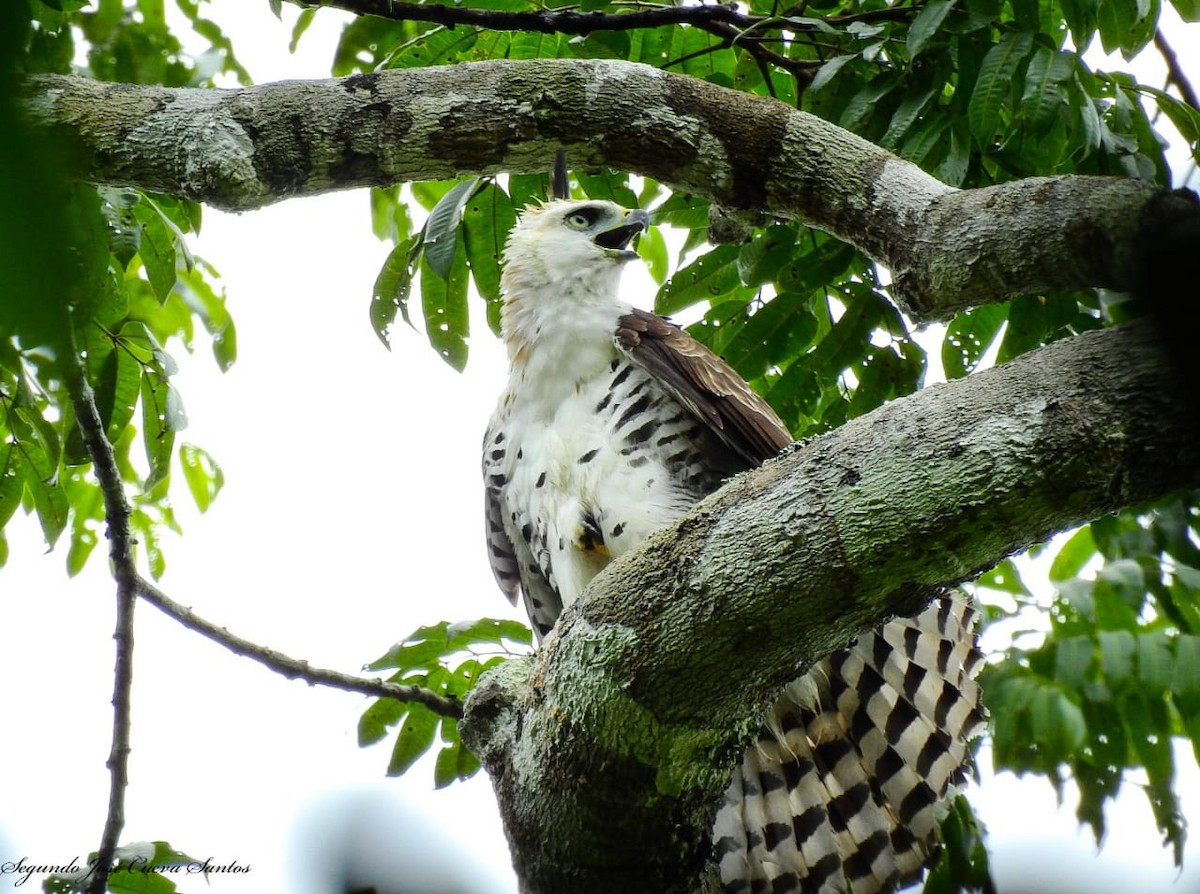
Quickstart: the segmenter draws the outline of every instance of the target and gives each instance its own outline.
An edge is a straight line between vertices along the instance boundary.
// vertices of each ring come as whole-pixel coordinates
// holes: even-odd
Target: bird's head
[[[612,202],[600,200],[578,201],[557,199],[526,210],[510,234],[505,254],[505,287],[510,296],[518,288],[550,283],[577,283],[604,290],[615,287],[616,277],[623,263],[638,257],[629,247],[634,237],[646,229],[650,220],[646,212],[638,209],[627,209]]]

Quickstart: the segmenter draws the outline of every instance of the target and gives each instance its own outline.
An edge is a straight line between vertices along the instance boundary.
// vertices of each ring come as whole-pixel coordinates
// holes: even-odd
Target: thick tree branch
[[[112,572],[117,584],[114,638],[116,649],[113,689],[113,729],[108,766],[110,773],[109,801],[94,871],[88,883],[88,894],[104,894],[124,823],[124,802],[128,781],[128,759],[130,751],[131,693],[133,670],[133,617],[137,594],[137,574],[133,551],[134,542],[130,526],[130,508],[126,499],[120,473],[90,386],[76,357],[72,354],[67,360],[67,372],[77,424],[93,464],[93,469],[103,493]]]
[[[1200,484],[1200,431],[1149,325],[1137,324],[1060,341],[1005,365],[895,401],[736,480],[600,575],[531,660],[510,662],[469,696],[462,735],[491,772],[526,891],[693,891],[706,870],[708,825],[728,775],[769,699],[794,673],[893,613],[912,613],[942,586],[966,580],[1033,542],[1097,516]]]
[[[291,657],[238,636],[198,615],[173,600],[152,584],[139,576],[137,582],[138,595],[187,628],[223,646],[235,654],[249,658],[290,679],[300,679],[312,685],[322,685],[346,691],[420,704],[440,716],[459,719],[463,716],[462,706],[457,700],[445,697],[424,688],[351,675],[310,665],[307,661]]]
[[[677,190],[703,195],[727,209],[753,209],[802,221],[854,244],[895,273],[895,296],[917,320],[941,319],[960,309],[1021,293],[1097,286],[1124,290],[1131,280],[1128,247],[1154,186],[1130,179],[1073,177],[1037,178],[980,190],[954,191],[911,164],[827,122],[777,102],[642,65],[610,60],[530,60],[389,71],[334,80],[280,83],[237,90],[173,90],[50,76],[31,79],[26,103],[35,121],[62,134],[74,150],[79,174],[96,182],[131,185],[181,195],[225,208],[248,209],[286,198],[340,189],[475,174],[547,170],[563,146],[575,167],[609,166],[653,177]]]

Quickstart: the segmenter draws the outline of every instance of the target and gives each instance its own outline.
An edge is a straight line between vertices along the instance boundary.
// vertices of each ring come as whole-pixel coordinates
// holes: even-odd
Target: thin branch
[[[1200,110],[1200,101],[1194,88],[1179,63],[1176,53],[1166,40],[1161,29],[1156,29],[1153,42],[1165,61],[1168,71],[1168,86],[1173,83],[1179,91],[1183,100],[1194,109]]]
[[[117,584],[117,607],[114,637],[116,648],[113,694],[113,729],[110,753],[107,763],[111,778],[108,807],[95,867],[88,886],[88,894],[104,894],[124,821],[124,799],[128,781],[128,758],[130,751],[130,733],[133,639],[133,617],[137,594],[137,575],[133,552],[134,542],[129,524],[130,508],[125,496],[120,473],[91,389],[77,357],[72,352],[68,372],[76,421],[93,464],[93,469],[103,493],[113,576]]]
[[[176,602],[152,584],[139,576],[136,583],[137,594],[183,626],[200,634],[241,656],[249,658],[290,679],[301,679],[312,685],[323,685],[342,690],[420,704],[441,716],[459,719],[463,716],[462,706],[456,699],[445,697],[421,687],[392,683],[372,678],[359,677],[310,665],[307,661],[291,657],[238,636],[196,614],[190,609]]]
[[[552,34],[584,35],[601,31],[618,31],[672,26],[686,24],[724,39],[726,47],[744,31],[761,26],[784,28],[794,31],[816,31],[816,26],[743,14],[735,4],[660,7],[622,13],[581,12],[571,9],[519,11],[489,10],[450,5],[401,3],[390,0],[334,0],[318,3],[311,0],[293,0],[298,6],[338,8],[358,15],[367,15],[397,21],[423,21],[450,27],[465,25],[496,31],[513,31]],[[743,48],[757,61],[773,64],[800,79],[806,85],[813,75],[811,63],[792,59],[757,45],[742,43]],[[840,21],[846,24],[860,17],[849,16]]]
[[[326,2],[311,0],[293,0],[298,6],[338,8],[358,15],[366,15],[398,21],[424,21],[448,26],[469,25],[496,31],[516,31],[542,33],[585,34],[600,31],[629,30],[688,24],[698,27],[719,23],[745,29],[762,19],[739,12],[736,4],[663,7],[626,13],[579,12],[572,10],[502,11],[453,6],[396,2],[389,0],[333,0]]]

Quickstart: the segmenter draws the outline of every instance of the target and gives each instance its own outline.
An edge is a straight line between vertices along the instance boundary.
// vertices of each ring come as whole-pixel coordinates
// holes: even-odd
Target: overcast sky
[[[239,361],[229,374],[218,374],[202,334],[192,357],[173,344],[191,427],[180,437],[209,450],[225,470],[228,485],[206,516],[197,515],[180,480],[175,503],[187,536],[165,540],[168,569],[161,585],[172,597],[233,631],[315,664],[353,672],[420,624],[488,615],[518,617],[496,590],[483,551],[478,449],[504,373],[501,349],[479,320],[466,373],[448,369],[416,332],[399,328],[390,354],[379,345],[366,318],[371,285],[389,249],[370,233],[367,193],[355,192],[289,202],[237,217],[205,209],[204,229],[192,248],[220,269],[239,332]],[[250,873],[180,886],[185,891],[312,894],[334,890],[320,880],[342,856],[365,873],[381,853],[413,878],[428,863],[458,877],[447,891],[511,893],[516,887],[486,778],[434,793],[430,765],[419,765],[400,781],[383,779],[387,748],[358,749],[354,725],[369,699],[287,681],[179,627],[144,603],[137,608],[133,738],[125,842],[163,838],[196,857],[250,866]],[[9,526],[11,558],[0,576],[0,662],[7,735],[0,739],[0,858],[62,863],[97,847],[107,797],[114,591],[100,547],[84,575],[65,580],[65,545],[46,555],[35,521],[18,516]],[[1077,831],[1069,809],[1057,811],[1048,784],[1005,777],[987,781],[973,798],[992,828],[1001,892],[1021,889],[1031,866],[1048,891],[1200,890],[1200,852],[1193,848],[1187,877],[1178,882],[1138,792],[1113,813],[1108,846],[1097,861],[1088,833]],[[294,58],[285,53],[290,33],[258,2],[214,0],[209,7],[258,81],[327,75],[337,28],[313,27]],[[1200,778],[1188,752],[1185,757],[1185,811],[1200,814]],[[649,305],[649,278],[635,269],[630,284]],[[21,880],[0,874],[0,891]],[[428,878],[414,889],[435,890]]]

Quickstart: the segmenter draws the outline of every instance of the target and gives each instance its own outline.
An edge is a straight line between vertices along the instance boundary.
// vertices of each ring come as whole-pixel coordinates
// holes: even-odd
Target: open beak
[[[628,212],[623,223],[594,237],[593,241],[602,248],[618,254],[624,260],[631,260],[637,257],[636,253],[628,248],[634,237],[645,231],[649,224],[649,215],[644,211],[637,208]]]

